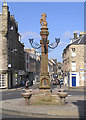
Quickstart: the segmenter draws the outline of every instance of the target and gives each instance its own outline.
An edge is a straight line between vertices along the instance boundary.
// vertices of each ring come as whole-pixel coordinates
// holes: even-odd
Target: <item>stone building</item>
[[[63,64],[61,62],[57,62],[57,71],[58,79],[64,78],[63,77]]]
[[[29,79],[31,81],[36,80],[34,81],[39,81],[40,69],[40,55],[34,48],[28,49],[28,48],[24,50],[25,52],[25,70],[27,74],[27,79]]]
[[[48,70],[50,78],[50,80],[54,79],[54,77],[57,77],[57,59],[53,59],[52,58],[48,59]]]
[[[14,16],[15,15],[10,15],[9,7],[8,7],[6,2],[4,2],[2,8],[2,13],[0,15],[0,47],[1,45],[0,52],[0,88],[8,88],[17,86],[21,84],[22,84],[23,79],[25,72],[25,66],[24,49],[24,43],[23,45],[20,41],[20,34],[18,32],[18,23],[15,21]]]
[[[77,38],[77,33],[74,33],[74,37],[75,38],[71,39],[71,43],[68,45],[66,47],[63,51],[63,68],[64,80],[64,84],[70,87],[75,87],[86,86],[86,52],[85,54],[86,48],[86,34],[84,33],[80,33],[80,34]]]

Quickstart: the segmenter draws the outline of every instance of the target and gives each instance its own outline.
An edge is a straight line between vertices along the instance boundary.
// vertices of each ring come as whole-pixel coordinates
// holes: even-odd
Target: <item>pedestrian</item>
[[[52,89],[50,89],[51,94],[52,93]]]
[[[61,81],[59,79],[60,89],[61,87]]]
[[[26,81],[25,86],[26,90],[28,87],[28,83],[27,85],[28,81]]]

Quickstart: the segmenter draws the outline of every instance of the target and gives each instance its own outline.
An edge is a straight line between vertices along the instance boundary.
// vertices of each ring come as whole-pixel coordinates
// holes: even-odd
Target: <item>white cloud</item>
[[[61,42],[58,44],[62,45],[66,45],[68,43],[66,42]]]
[[[81,32],[78,30],[76,30],[74,31],[70,32],[72,31],[67,31],[64,33],[63,34],[61,37],[61,39],[69,39],[74,37],[74,34],[76,31],[77,35]]]
[[[68,39],[73,38],[73,32],[67,31],[64,33],[63,34],[61,38],[64,39]]]
[[[33,39],[37,38],[40,38],[40,35],[36,32],[30,31],[28,31],[21,34],[21,40],[24,41],[30,38],[35,38]]]

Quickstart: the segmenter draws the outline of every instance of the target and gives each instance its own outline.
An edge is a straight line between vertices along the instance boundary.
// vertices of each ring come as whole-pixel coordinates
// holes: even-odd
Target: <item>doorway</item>
[[[72,77],[72,86],[76,86],[76,77]]]

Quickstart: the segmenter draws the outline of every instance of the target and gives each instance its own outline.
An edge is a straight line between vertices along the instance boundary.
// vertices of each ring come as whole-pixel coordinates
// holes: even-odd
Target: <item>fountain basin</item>
[[[66,92],[59,92],[58,94],[60,98],[66,98],[68,95],[68,93]]]
[[[30,98],[32,94],[30,93],[21,93],[21,95],[25,98]]]
[[[34,91],[31,89],[25,89],[25,92],[28,93]]]
[[[64,92],[66,90],[64,89],[59,89],[58,92]]]
[[[58,92],[58,94],[61,99],[61,103],[64,104],[65,104],[65,99],[68,95],[68,93],[66,92]]]
[[[31,92],[27,93],[21,93],[21,94],[25,99],[25,103],[28,104],[29,104],[29,99],[31,98],[32,94]]]

